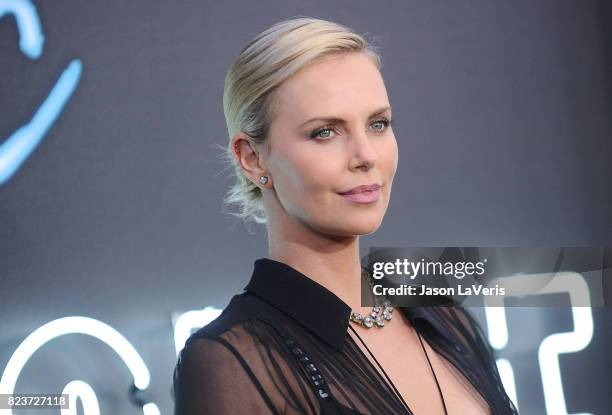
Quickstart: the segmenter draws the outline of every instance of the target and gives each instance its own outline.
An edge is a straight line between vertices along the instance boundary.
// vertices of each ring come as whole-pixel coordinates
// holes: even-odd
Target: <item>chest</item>
[[[369,330],[357,326],[359,335],[382,367],[394,386],[415,415],[428,414],[444,414],[444,408],[432,370],[433,369],[443,396],[448,414],[485,415],[490,413],[486,402],[463,375],[449,362],[432,349],[424,337],[422,346],[414,328],[399,313],[392,322],[381,329],[373,328]],[[364,346],[363,351],[374,366],[380,369]],[[431,368],[423,349],[423,345],[431,363]],[[357,344],[363,346],[358,339]],[[384,373],[380,372],[384,379]]]

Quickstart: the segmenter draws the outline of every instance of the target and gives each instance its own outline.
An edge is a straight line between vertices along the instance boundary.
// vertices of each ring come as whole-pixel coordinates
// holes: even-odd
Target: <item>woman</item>
[[[236,216],[266,224],[270,257],[255,260],[253,273],[244,293],[234,296],[220,316],[188,338],[174,373],[175,415],[208,414],[510,414],[517,413],[502,386],[491,352],[473,318],[459,307],[379,309],[361,306],[361,277],[368,278],[360,264],[359,237],[378,230],[387,208],[398,161],[397,143],[391,126],[392,112],[380,70],[381,60],[367,40],[340,24],[300,16],[271,26],[245,47],[229,69],[225,82],[224,108],[229,134],[228,160],[235,168],[237,181],[228,194],[227,202],[241,206]],[[375,312],[376,325],[359,317]]]

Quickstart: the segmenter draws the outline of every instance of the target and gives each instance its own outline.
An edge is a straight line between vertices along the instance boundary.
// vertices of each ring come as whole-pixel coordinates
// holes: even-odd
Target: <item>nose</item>
[[[351,150],[350,169],[353,170],[360,169],[369,170],[375,165],[378,155],[378,153],[373,145],[371,136],[370,138],[366,132],[359,132],[352,135],[350,140],[351,144]]]

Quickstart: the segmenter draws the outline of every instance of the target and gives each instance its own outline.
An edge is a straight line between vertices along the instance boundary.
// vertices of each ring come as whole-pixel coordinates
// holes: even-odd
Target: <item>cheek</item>
[[[293,161],[294,180],[301,198],[307,198],[306,203],[313,204],[325,203],[326,199],[335,188],[335,180],[338,176],[339,172],[333,160],[328,160],[319,153],[311,155],[303,154],[300,158]]]
[[[300,210],[306,209],[310,206],[317,206],[328,203],[329,198],[335,187],[334,178],[338,177],[338,170],[333,159],[329,160],[319,152],[311,153],[304,151],[299,151],[282,160],[276,160],[274,164],[275,176],[275,181],[278,186],[278,193],[284,203],[289,203]]]
[[[378,167],[381,174],[381,178],[386,182],[386,189],[384,189],[385,199],[385,203],[388,203],[391,197],[391,191],[398,164],[398,149],[396,140],[393,138],[385,142],[384,146],[381,146],[379,154]]]
[[[389,140],[388,144],[385,149],[384,166],[385,171],[387,171],[390,176],[394,176],[397,169],[398,163],[398,151],[397,142],[393,136],[393,140]]]

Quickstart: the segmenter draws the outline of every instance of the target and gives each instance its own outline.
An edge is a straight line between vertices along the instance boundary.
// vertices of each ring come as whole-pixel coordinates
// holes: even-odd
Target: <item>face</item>
[[[391,111],[383,79],[373,62],[364,53],[350,53],[327,57],[301,70],[282,84],[275,92],[272,122],[270,126],[269,152],[262,157],[272,182],[272,188],[264,190],[264,203],[269,216],[280,215],[270,220],[282,226],[290,226],[292,222],[301,224],[317,232],[337,236],[352,236],[372,233],[380,226],[389,202],[392,184],[398,161],[397,143],[390,124]],[[360,203],[352,198],[340,194],[359,186],[379,183],[378,198],[368,203]],[[375,199],[376,192],[369,195],[361,194],[362,199]]]

